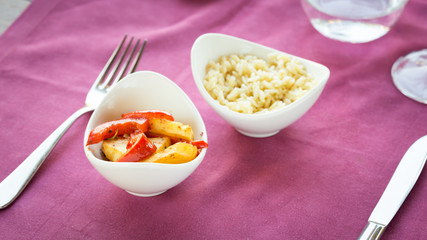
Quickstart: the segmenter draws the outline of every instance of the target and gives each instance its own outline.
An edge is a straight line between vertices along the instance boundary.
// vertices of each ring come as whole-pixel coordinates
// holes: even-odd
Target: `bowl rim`
[[[207,152],[207,148],[201,149],[197,156],[192,160],[188,162],[175,164],[161,163],[134,162],[113,162],[104,160],[97,157],[93,154],[92,150],[90,150],[90,146],[86,146],[87,138],[89,133],[88,126],[91,122],[93,114],[93,112],[86,126],[83,141],[84,151],[88,160],[92,163],[100,164],[106,166],[128,167],[143,167],[150,166],[154,168],[162,166],[167,166],[171,168],[176,168],[183,167],[187,165],[200,164]],[[203,119],[200,113],[189,96],[185,92],[182,88],[181,88],[174,82],[167,77],[157,72],[145,70],[143,71],[138,71],[128,75],[112,86],[108,93],[104,98],[106,99],[111,94],[112,90],[118,88],[122,85],[129,81],[131,75],[145,75],[144,77],[151,75],[156,75],[166,80],[175,88],[182,93],[193,109],[195,109],[197,118],[200,119],[201,129],[202,135],[199,139],[208,142],[207,133],[206,127]]]
[[[322,64],[300,57],[248,40],[230,35],[219,33],[205,33],[197,38],[193,44],[191,51],[191,66],[194,80],[199,91],[207,102],[213,107],[232,117],[243,120],[249,118],[254,119],[258,119],[274,117],[282,114],[298,106],[299,105],[312,95],[323,89],[330,77],[330,72],[329,68]],[[250,114],[244,113],[236,112],[221,104],[210,96],[203,84],[203,78],[196,73],[195,65],[197,61],[195,56],[199,43],[210,38],[223,38],[232,41],[236,41],[251,45],[257,48],[260,48],[266,51],[282,53],[299,60],[305,65],[304,63],[308,63],[323,70],[325,75],[318,79],[318,83],[308,92],[290,104],[269,112],[255,113]]]

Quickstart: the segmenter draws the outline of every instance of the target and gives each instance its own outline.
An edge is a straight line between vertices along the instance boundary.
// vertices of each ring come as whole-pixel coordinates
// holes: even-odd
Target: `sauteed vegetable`
[[[197,156],[200,149],[209,147],[204,140],[194,140],[194,135],[191,126],[175,121],[171,114],[163,111],[153,110],[148,110],[144,111],[137,111],[123,114],[121,119],[110,121],[99,125],[90,132],[86,145],[96,144],[102,142],[102,151],[107,159],[114,162],[142,162],[165,163],[184,163],[192,160]]]

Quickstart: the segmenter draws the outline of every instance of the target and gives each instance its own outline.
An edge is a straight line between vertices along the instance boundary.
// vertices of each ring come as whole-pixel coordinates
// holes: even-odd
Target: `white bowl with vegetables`
[[[106,179],[113,184],[134,195],[141,196],[154,196],[160,194],[177,185],[191,175],[203,160],[207,149],[202,143],[207,143],[206,129],[200,114],[188,96],[173,82],[161,74],[149,71],[141,71],[129,75],[113,86],[104,99],[91,116],[85,132],[84,145],[85,154],[95,169]]]
[[[329,77],[330,72],[328,68],[318,63],[282,52],[256,43],[228,35],[213,33],[208,33],[197,38],[193,45],[191,52],[191,66],[194,79],[198,89],[205,100],[215,112],[242,134],[252,137],[267,137],[275,134],[296,121],[308,111],[318,99]]]

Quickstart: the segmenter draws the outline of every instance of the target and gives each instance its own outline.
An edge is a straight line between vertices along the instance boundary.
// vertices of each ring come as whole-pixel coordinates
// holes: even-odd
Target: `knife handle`
[[[385,225],[380,224],[372,222],[368,222],[368,223],[363,231],[359,237],[358,240],[379,240],[386,227]]]

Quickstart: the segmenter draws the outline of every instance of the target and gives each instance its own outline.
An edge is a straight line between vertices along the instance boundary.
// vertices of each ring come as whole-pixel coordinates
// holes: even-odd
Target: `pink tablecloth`
[[[84,103],[85,95],[118,41],[125,33],[149,39],[139,70],[155,70],[175,81],[192,99],[205,120],[210,144],[206,158],[195,172],[181,184],[161,195],[149,198],[135,197],[109,183],[90,165],[83,152],[83,133],[90,115],[80,118],[64,136],[22,195],[8,208],[0,212],[0,231],[2,239],[353,239],[357,238],[407,148],[417,139],[427,133],[427,106],[404,97],[393,85],[390,73],[391,66],[398,57],[412,51],[427,48],[426,0],[410,0],[399,21],[385,37],[370,43],[354,45],[326,39],[314,30],[305,16],[298,0],[273,0],[269,1],[183,0],[130,1],[34,0],[26,11],[0,38],[0,162],[0,179],[4,178],[64,120]],[[206,32],[219,32],[243,38],[324,64],[331,69],[331,77],[320,98],[310,111],[299,120],[273,137],[262,139],[248,138],[238,133],[210,109],[196,89],[190,67],[190,49],[195,39]],[[384,239],[427,239],[427,206],[427,172],[425,171],[385,232]]]

